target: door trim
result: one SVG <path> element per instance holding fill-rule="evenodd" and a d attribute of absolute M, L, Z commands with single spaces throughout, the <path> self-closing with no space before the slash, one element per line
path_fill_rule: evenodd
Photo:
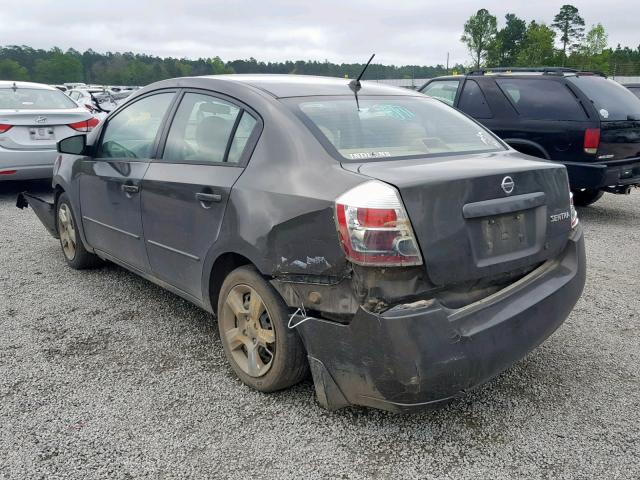
<path fill-rule="evenodd" d="M 93 223 L 125 235 L 133 238 L 139 240 L 140 236 L 124 230 L 118 228 L 104 223 L 87 216 L 82 216 L 83 220 L 86 220 Z"/>
<path fill-rule="evenodd" d="M 152 240 L 147 240 L 148 243 L 163 249 L 179 254 L 197 262 L 201 261 L 200 260 L 200 257 L 194 255 L 174 248 Z"/>

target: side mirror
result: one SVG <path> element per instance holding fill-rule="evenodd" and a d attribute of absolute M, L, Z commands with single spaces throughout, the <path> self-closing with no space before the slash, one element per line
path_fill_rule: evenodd
<path fill-rule="evenodd" d="M 57 151 L 61 153 L 77 155 L 81 155 L 85 152 L 86 148 L 86 135 L 77 135 L 66 138 L 62 140 L 57 143 Z"/>

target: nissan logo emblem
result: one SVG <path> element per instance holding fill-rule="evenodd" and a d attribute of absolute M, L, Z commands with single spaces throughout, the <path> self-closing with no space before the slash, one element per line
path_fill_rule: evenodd
<path fill-rule="evenodd" d="M 502 181 L 501 186 L 503 190 L 506 194 L 511 194 L 513 191 L 515 187 L 515 183 L 511 177 L 509 176 L 505 176 Z"/>

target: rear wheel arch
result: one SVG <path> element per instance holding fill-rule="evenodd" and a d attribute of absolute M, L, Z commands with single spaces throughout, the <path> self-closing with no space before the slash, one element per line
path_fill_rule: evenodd
<path fill-rule="evenodd" d="M 208 284 L 208 298 L 211 303 L 211 310 L 217 315 L 218 298 L 223 283 L 226 277 L 234 270 L 239 267 L 249 265 L 256 266 L 249 258 L 235 252 L 226 252 L 219 255 L 214 262 L 210 270 Z"/>
<path fill-rule="evenodd" d="M 540 145 L 532 141 L 521 139 L 504 139 L 505 142 L 510 146 L 521 153 L 548 160 L 552 160 L 549 155 L 545 149 Z"/>

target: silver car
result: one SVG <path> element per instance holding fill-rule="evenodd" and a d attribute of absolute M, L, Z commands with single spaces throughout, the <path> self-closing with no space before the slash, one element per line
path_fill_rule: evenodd
<path fill-rule="evenodd" d="M 80 106 L 58 89 L 47 85 L 24 82 L 0 81 L 0 181 L 48 178 L 52 177 L 53 165 L 57 156 L 56 143 L 65 138 L 93 130 L 101 121 L 84 108 Z"/>

